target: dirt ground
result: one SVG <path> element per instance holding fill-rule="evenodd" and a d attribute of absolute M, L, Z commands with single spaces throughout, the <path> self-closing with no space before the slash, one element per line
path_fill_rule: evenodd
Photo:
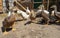
<path fill-rule="evenodd" d="M 15 22 L 15 24 L 14 28 L 16 28 L 16 30 L 15 31 L 11 31 L 11 29 L 7 35 L 3 35 L 3 33 L 1 29 L 2 25 L 2 22 L 3 20 L 6 16 L 6 14 L 1 14 L 0 17 L 0 38 L 60 38 L 60 26 L 58 25 L 53 25 L 55 24 L 49 25 L 44 25 L 31 23 L 31 24 L 25 26 L 25 24 L 24 26 L 25 21 L 21 21 Z"/>

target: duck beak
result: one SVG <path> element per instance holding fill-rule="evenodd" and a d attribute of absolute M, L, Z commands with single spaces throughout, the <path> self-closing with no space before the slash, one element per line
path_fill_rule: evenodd
<path fill-rule="evenodd" d="M 54 7 L 49 7 L 52 8 Z"/>

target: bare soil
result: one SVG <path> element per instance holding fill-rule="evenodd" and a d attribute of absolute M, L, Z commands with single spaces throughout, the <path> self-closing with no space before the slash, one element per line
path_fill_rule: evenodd
<path fill-rule="evenodd" d="M 46 25 L 36 24 L 32 23 L 28 25 L 29 24 L 25 25 L 24 26 L 25 21 L 21 21 L 15 22 L 14 28 L 17 28 L 15 29 L 17 30 L 13 31 L 10 30 L 7 35 L 3 35 L 2 28 L 1 30 L 2 24 L 2 22 L 6 16 L 6 14 L 1 14 L 0 17 L 0 38 L 60 38 L 60 26 L 58 25 L 53 24 L 51 25 Z"/>

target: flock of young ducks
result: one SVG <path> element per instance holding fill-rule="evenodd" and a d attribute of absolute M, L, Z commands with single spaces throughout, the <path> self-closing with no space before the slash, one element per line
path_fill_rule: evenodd
<path fill-rule="evenodd" d="M 26 22 L 25 25 L 28 23 L 28 21 L 33 22 L 33 20 L 35 20 L 36 18 L 42 18 L 41 20 L 44 20 L 43 22 L 45 21 L 46 24 L 49 24 L 50 22 L 60 22 L 60 12 L 57 12 L 57 8 L 56 8 L 56 5 L 53 5 L 51 8 L 54 8 L 54 10 L 51 12 L 51 14 L 49 14 L 50 12 L 44 9 L 44 6 L 42 4 L 39 10 L 37 10 L 36 12 L 34 10 L 29 10 L 28 6 L 25 12 L 19 9 L 17 10 L 17 14 L 21 15 L 23 19 L 23 20 L 29 20 Z M 8 16 L 3 21 L 2 23 L 5 30 L 4 34 L 7 34 L 6 29 L 11 27 L 11 26 L 12 30 L 16 30 L 13 27 L 14 22 L 16 21 L 16 16 L 13 9 L 13 11 L 10 11 L 8 12 Z M 49 15 L 54 18 L 54 19 L 50 18 Z M 56 17 L 56 19 L 54 17 Z M 53 17 L 54 16 L 54 17 Z M 55 20 L 54 19 L 55 19 Z M 53 21 L 54 20 L 54 21 Z"/>

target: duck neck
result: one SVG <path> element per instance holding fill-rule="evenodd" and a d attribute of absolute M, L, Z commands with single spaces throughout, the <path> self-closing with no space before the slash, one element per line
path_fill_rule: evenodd
<path fill-rule="evenodd" d="M 42 11 L 44 11 L 44 5 L 42 5 Z"/>
<path fill-rule="evenodd" d="M 14 14 L 16 13 L 12 12 L 13 15 L 16 15 Z"/>
<path fill-rule="evenodd" d="M 8 17 L 12 14 L 10 10 L 8 13 Z"/>
<path fill-rule="evenodd" d="M 55 9 L 54 10 L 56 14 L 57 12 L 57 7 L 55 7 Z"/>

